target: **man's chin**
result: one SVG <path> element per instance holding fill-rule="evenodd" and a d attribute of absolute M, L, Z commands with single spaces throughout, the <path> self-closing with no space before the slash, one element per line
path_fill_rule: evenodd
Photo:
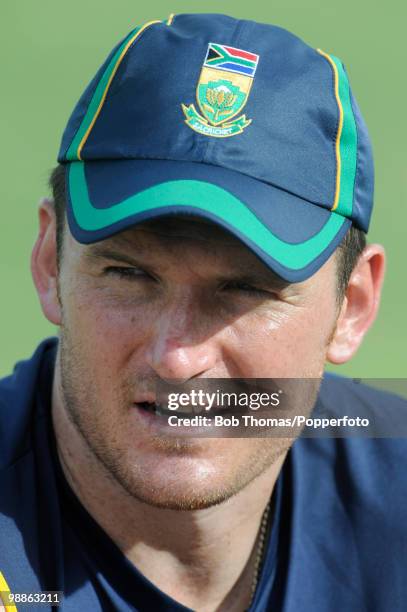
<path fill-rule="evenodd" d="M 262 474 L 274 469 L 274 465 L 285 455 L 292 440 L 273 440 L 274 446 L 268 445 L 267 453 L 264 446 L 258 446 L 256 451 L 251 445 L 250 451 L 242 445 L 239 450 L 235 445 L 239 440 L 196 440 L 197 447 L 193 446 L 195 440 L 181 439 L 175 447 L 165 441 L 165 447 L 156 452 L 138 454 L 132 457 L 116 457 L 114 462 L 105 456 L 99 458 L 119 486 L 130 496 L 146 504 L 159 508 L 175 510 L 198 510 L 221 504 L 238 493 Z M 214 453 L 213 443 L 217 449 Z"/>
<path fill-rule="evenodd" d="M 104 465 L 122 489 L 133 498 L 154 507 L 175 510 L 193 510 L 206 508 L 221 503 L 236 493 L 241 489 L 240 479 L 234 476 L 225 474 L 224 466 L 219 466 L 219 461 L 211 461 L 202 457 L 192 457 L 190 448 L 185 449 L 169 447 L 165 453 L 160 450 L 159 457 L 140 458 L 131 464 L 138 467 L 123 470 L 116 465 Z"/>
<path fill-rule="evenodd" d="M 210 491 L 206 494 L 202 492 L 198 494 L 194 493 L 176 492 L 172 491 L 167 494 L 161 490 L 156 492 L 148 491 L 138 490 L 133 492 L 132 497 L 145 504 L 156 508 L 177 511 L 188 511 L 206 509 L 222 503 L 234 495 L 223 492 L 218 492 Z"/>

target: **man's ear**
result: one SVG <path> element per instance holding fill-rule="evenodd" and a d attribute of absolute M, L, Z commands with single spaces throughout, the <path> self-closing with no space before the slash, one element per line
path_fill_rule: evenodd
<path fill-rule="evenodd" d="M 54 205 L 53 201 L 45 198 L 40 202 L 39 209 L 39 233 L 32 252 L 31 261 L 31 269 L 33 280 L 37 290 L 43 312 L 46 318 L 52 323 L 59 326 L 61 322 L 61 311 L 57 288 L 58 273 L 57 258 L 56 235 L 56 219 Z"/>
<path fill-rule="evenodd" d="M 326 355 L 328 361 L 335 364 L 340 364 L 348 361 L 356 352 L 362 342 L 363 338 L 375 319 L 378 311 L 385 268 L 385 255 L 384 248 L 377 244 L 371 244 L 364 249 L 351 275 L 333 336 Z"/>

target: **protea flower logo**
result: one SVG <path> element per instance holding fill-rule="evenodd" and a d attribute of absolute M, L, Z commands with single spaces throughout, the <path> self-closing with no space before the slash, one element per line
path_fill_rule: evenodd
<path fill-rule="evenodd" d="M 229 118 L 233 115 L 239 112 L 245 102 L 247 96 L 239 90 L 239 88 L 233 85 L 231 81 L 220 80 L 199 85 L 198 98 L 199 105 L 203 113 L 210 122 L 215 125 L 221 123 Z"/>
<path fill-rule="evenodd" d="M 201 72 L 197 89 L 197 102 L 203 116 L 199 114 L 193 104 L 187 106 L 183 104 L 182 108 L 186 118 L 186 124 L 196 131 L 209 136 L 220 137 L 229 137 L 240 133 L 253 121 L 244 115 L 233 119 L 243 108 L 248 98 L 257 66 L 259 56 L 242 50 L 227 46 L 209 43 L 207 52 Z"/>

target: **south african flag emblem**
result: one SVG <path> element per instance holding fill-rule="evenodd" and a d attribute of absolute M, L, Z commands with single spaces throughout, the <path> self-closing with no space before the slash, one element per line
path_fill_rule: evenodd
<path fill-rule="evenodd" d="M 207 54 L 204 62 L 204 66 L 221 70 L 225 70 L 249 76 L 254 77 L 258 62 L 259 56 L 255 54 L 228 46 L 211 43 L 208 46 Z"/>
<path fill-rule="evenodd" d="M 186 124 L 197 132 L 214 137 L 227 137 L 242 133 L 245 128 L 251 123 L 251 119 L 247 119 L 245 115 L 235 118 L 238 113 L 240 113 L 247 101 L 257 67 L 259 56 L 250 52 L 225 45 L 214 43 L 209 43 L 206 55 L 203 64 L 197 88 L 197 102 L 202 115 L 197 112 L 194 103 L 188 106 L 182 105 Z"/>

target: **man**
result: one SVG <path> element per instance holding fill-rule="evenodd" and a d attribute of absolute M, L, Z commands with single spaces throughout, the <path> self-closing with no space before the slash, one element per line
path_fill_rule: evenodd
<path fill-rule="evenodd" d="M 219 15 L 182 15 L 134 29 L 111 53 L 79 101 L 67 125 L 52 180 L 53 200 L 43 200 L 39 212 L 40 232 L 32 254 L 32 272 L 44 315 L 59 328 L 59 340 L 49 339 L 0 386 L 1 460 L 0 576 L 4 602 L 24 603 L 23 594 L 44 595 L 47 607 L 58 604 L 65 610 L 136 610 L 263 611 L 404 610 L 407 602 L 405 560 L 406 489 L 400 469 L 406 446 L 398 440 L 324 438 L 247 436 L 200 436 L 171 431 L 167 412 L 160 413 L 158 386 L 224 379 L 292 379 L 321 381 L 326 362 L 345 363 L 356 352 L 377 313 L 384 271 L 383 247 L 365 243 L 373 199 L 373 170 L 369 138 L 340 60 L 313 49 L 283 29 Z M 329 410 L 406 409 L 402 399 L 327 375 L 315 400 L 303 401 L 307 416 L 318 404 Z"/>

